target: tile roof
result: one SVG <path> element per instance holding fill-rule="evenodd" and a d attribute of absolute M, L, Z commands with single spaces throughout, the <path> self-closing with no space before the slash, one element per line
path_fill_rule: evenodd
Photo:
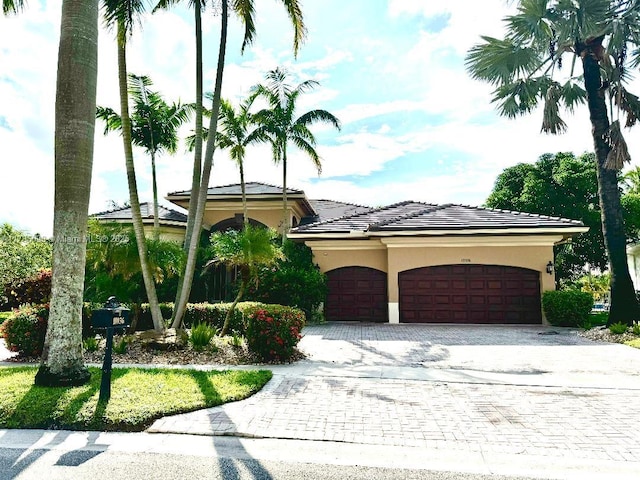
<path fill-rule="evenodd" d="M 491 229 L 524 228 L 559 228 L 582 227 L 582 222 L 556 217 L 462 205 L 450 204 L 439 205 L 409 201 L 399 203 L 354 214 L 348 214 L 342 217 L 300 226 L 293 230 L 293 234 L 318 233 L 373 232 L 436 230 Z"/>
<path fill-rule="evenodd" d="M 259 182 L 247 182 L 245 185 L 245 190 L 247 195 L 282 195 L 282 187 Z M 209 187 L 207 194 L 210 195 L 241 195 L 241 184 L 233 184 L 221 186 Z M 169 193 L 168 196 L 190 196 L 192 190 L 184 190 L 186 191 L 181 191 Z M 304 194 L 303 190 L 295 190 L 287 187 L 287 195 Z"/>
<path fill-rule="evenodd" d="M 320 199 L 322 200 L 309 200 L 310 204 L 317 214 L 315 217 L 306 217 L 301 220 L 302 225 L 310 223 L 322 222 L 327 220 L 334 219 L 361 213 L 371 210 L 373 209 L 370 207 L 337 201 Z"/>
<path fill-rule="evenodd" d="M 101 220 L 111 220 L 115 221 L 122 220 L 132 220 L 132 212 L 131 207 L 125 207 L 117 209 L 98 213 L 91 215 L 91 217 Z M 183 223 L 187 223 L 187 215 L 172 209 L 159 205 L 159 220 Z M 140 204 L 141 215 L 143 219 L 153 219 L 153 204 L 149 202 L 145 202 Z"/>

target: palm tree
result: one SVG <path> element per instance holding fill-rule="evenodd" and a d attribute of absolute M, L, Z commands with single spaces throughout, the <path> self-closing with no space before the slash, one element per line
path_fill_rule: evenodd
<path fill-rule="evenodd" d="M 3 14 L 6 15 L 12 14 L 16 14 L 22 11 L 24 7 L 24 0 L 3 0 Z"/>
<path fill-rule="evenodd" d="M 322 168 L 320 158 L 315 148 L 316 144 L 315 137 L 309 128 L 313 124 L 319 122 L 327 123 L 340 130 L 340 122 L 335 116 L 326 110 L 314 109 L 296 117 L 296 104 L 299 96 L 317 86 L 318 82 L 311 80 L 305 81 L 294 87 L 287 83 L 287 73 L 285 69 L 278 68 L 267 73 L 266 79 L 270 82 L 266 85 L 259 84 L 253 88 L 253 96 L 262 96 L 268 101 L 269 108 L 264 109 L 255 114 L 255 120 L 261 125 L 257 133 L 268 138 L 272 145 L 274 163 L 282 163 L 283 169 L 283 212 L 282 235 L 283 243 L 289 228 L 289 220 L 287 200 L 287 147 L 290 142 L 307 154 L 316 167 L 319 175 Z"/>
<path fill-rule="evenodd" d="M 243 296 L 250 282 L 255 279 L 259 268 L 272 265 L 278 260 L 284 257 L 282 251 L 274 242 L 275 230 L 245 224 L 243 230 L 239 231 L 231 230 L 224 232 L 217 232 L 212 235 L 210 248 L 213 258 L 207 266 L 222 264 L 231 269 L 236 269 L 240 275 L 240 286 L 237 294 L 226 314 L 224 323 L 220 335 L 224 336 L 227 332 L 234 309 Z"/>
<path fill-rule="evenodd" d="M 608 323 L 622 322 L 630 324 L 640 318 L 640 308 L 629 273 L 626 256 L 626 245 L 618 179 L 619 171 L 629 156 L 621 131 L 620 112 L 626 113 L 626 127 L 634 126 L 640 114 L 640 100 L 625 88 L 630 77 L 628 69 L 638 65 L 640 57 L 640 4 L 634 0 L 598 0 L 554 1 L 519 0 L 517 13 L 506 18 L 507 33 L 504 39 L 486 37 L 469 51 L 466 61 L 468 70 L 473 78 L 483 80 L 495 86 L 492 99 L 501 114 L 510 118 L 529 113 L 540 103 L 544 103 L 542 131 L 555 134 L 564 132 L 567 126 L 558 113 L 562 106 L 571 112 L 577 104 L 586 103 L 590 116 L 595 153 L 602 226 L 611 272 L 611 309 Z M 569 71 L 559 71 L 570 60 Z M 556 80 L 561 72 L 565 80 Z M 582 66 L 582 72 L 576 71 L 578 65 Z"/>
<path fill-rule="evenodd" d="M 255 13 L 253 0 L 229 0 L 230 6 L 226 0 L 221 0 L 221 32 L 214 90 L 209 127 L 209 133 L 201 171 L 197 166 L 197 157 L 194 163 L 193 184 L 197 184 L 196 177 L 200 180 L 196 189 L 192 188 L 189 206 L 189 217 L 184 247 L 188 255 L 186 261 L 184 274 L 179 284 L 175 305 L 172 327 L 177 328 L 181 325 L 191 289 L 196 264 L 198 243 L 202 226 L 215 145 L 223 74 L 226 49 L 229 5 L 238 16 L 245 26 L 244 36 L 241 51 L 251 44 L 255 36 Z M 281 0 L 285 7 L 294 29 L 294 53 L 296 53 L 306 33 L 301 10 L 298 0 Z M 200 76 L 197 80 L 197 102 L 202 98 L 201 58 L 196 60 L 200 65 Z M 196 122 L 196 158 L 198 154 L 198 144 L 201 140 L 202 134 L 200 128 Z M 202 112 L 196 111 L 196 119 L 200 116 Z M 197 8 L 199 4 L 196 0 L 195 4 Z M 169 3 L 176 3 L 170 0 Z"/>
<path fill-rule="evenodd" d="M 159 93 L 147 89 L 153 84 L 149 77 L 129 74 L 129 92 L 134 102 L 133 113 L 131 117 L 132 131 L 132 140 L 135 145 L 143 147 L 151 159 L 154 215 L 154 239 L 159 239 L 158 197 L 156 167 L 156 155 L 160 154 L 165 151 L 172 154 L 176 152 L 178 144 L 178 128 L 188 121 L 194 108 L 194 104 L 173 103 L 169 105 L 165 102 Z M 122 119 L 112 108 L 97 107 L 97 117 L 105 122 L 105 134 L 115 130 L 122 131 Z"/>
<path fill-rule="evenodd" d="M 82 308 L 87 222 L 92 170 L 96 100 L 98 53 L 98 0 L 63 0 L 62 7 L 56 93 L 55 124 L 55 177 L 53 269 L 50 313 L 41 363 L 34 384 L 44 386 L 83 385 L 89 381 L 90 374 L 83 361 L 82 342 Z"/>
<path fill-rule="evenodd" d="M 105 22 L 108 26 L 116 27 L 118 60 L 118 74 L 121 111 L 120 115 L 126 167 L 132 214 L 132 222 L 136 237 L 136 241 L 140 258 L 140 265 L 155 330 L 159 332 L 164 331 L 164 324 L 158 301 L 155 285 L 147 255 L 144 230 L 141 215 L 132 149 L 132 131 L 129 107 L 126 55 L 126 46 L 128 37 L 132 34 L 134 24 L 144 11 L 144 0 L 104 0 Z"/>

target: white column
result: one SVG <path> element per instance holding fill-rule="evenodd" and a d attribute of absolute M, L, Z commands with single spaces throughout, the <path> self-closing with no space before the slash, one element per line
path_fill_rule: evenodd
<path fill-rule="evenodd" d="M 396 302 L 389 302 L 388 305 L 388 311 L 389 323 L 394 324 L 398 324 L 400 323 L 399 318 L 399 304 Z"/>

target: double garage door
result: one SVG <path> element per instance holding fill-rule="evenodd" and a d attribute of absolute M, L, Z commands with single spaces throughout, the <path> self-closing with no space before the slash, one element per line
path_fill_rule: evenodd
<path fill-rule="evenodd" d="M 400 323 L 487 323 L 510 324 L 541 324 L 540 279 L 537 271 L 513 267 L 485 265 L 447 265 L 441 266 L 420 268 L 399 273 L 399 305 Z M 327 321 L 352 320 L 387 322 L 387 275 L 383 272 L 365 267 L 345 267 L 327 273 L 329 291 L 326 308 Z"/>

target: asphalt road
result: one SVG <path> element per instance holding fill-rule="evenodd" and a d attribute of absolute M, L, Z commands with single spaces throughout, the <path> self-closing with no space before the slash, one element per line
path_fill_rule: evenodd
<path fill-rule="evenodd" d="M 291 463 L 222 457 L 205 457 L 189 455 L 146 453 L 130 453 L 76 450 L 59 455 L 49 450 L 26 450 L 1 448 L 0 456 L 0 480 L 15 479 L 60 480 L 133 479 L 137 480 L 182 479 L 267 480 L 275 479 L 290 480 L 320 479 L 333 480 L 362 479 L 370 480 L 401 479 L 405 480 L 416 479 L 443 480 L 463 479 L 476 480 L 527 480 L 533 477 L 511 477 L 476 474 L 437 472 L 419 469 L 378 468 L 374 467 L 301 463 Z"/>

